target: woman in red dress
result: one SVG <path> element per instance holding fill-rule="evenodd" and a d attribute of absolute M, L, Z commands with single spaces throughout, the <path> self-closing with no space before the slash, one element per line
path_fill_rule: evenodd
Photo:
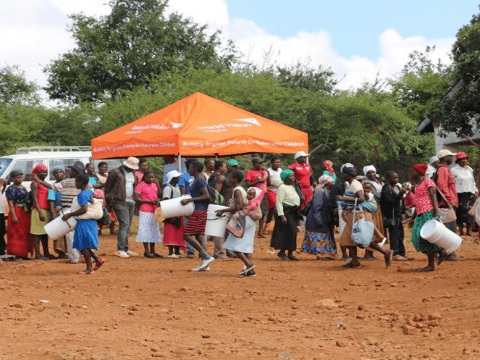
<path fill-rule="evenodd" d="M 15 170 L 10 174 L 14 184 L 7 189 L 6 194 L 10 211 L 8 218 L 7 241 L 7 254 L 22 258 L 27 258 L 30 253 L 33 257 L 34 249 L 33 237 L 30 233 L 31 217 L 31 213 L 27 203 L 28 203 L 30 195 L 27 189 L 22 185 L 23 179 L 23 172 Z"/>

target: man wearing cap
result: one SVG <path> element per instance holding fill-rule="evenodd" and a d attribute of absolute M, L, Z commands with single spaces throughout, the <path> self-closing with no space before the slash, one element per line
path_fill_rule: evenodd
<path fill-rule="evenodd" d="M 78 175 L 86 173 L 85 167 L 82 162 L 76 162 L 71 166 L 67 166 L 68 172 L 68 177 L 62 181 L 51 184 L 41 180 L 35 175 L 33 179 L 49 189 L 61 193 L 61 201 L 62 209 L 65 210 L 70 209 L 74 198 L 81 192 L 76 187 L 75 179 Z M 78 250 L 73 248 L 74 233 L 76 232 L 72 231 L 65 235 L 65 239 L 69 261 L 73 264 L 75 264 L 79 262 L 81 254 Z M 88 183 L 88 189 L 92 189 L 92 185 Z"/>
<path fill-rule="evenodd" d="M 310 180 L 312 174 L 312 170 L 311 166 L 307 162 L 307 158 L 310 155 L 301 150 L 300 152 L 296 153 L 294 158 L 297 162 L 289 166 L 289 169 L 293 170 L 295 178 L 297 181 L 305 198 L 304 202 L 301 205 L 302 208 L 310 201 L 313 199 L 313 193 Z M 317 184 L 313 184 L 314 186 Z"/>
<path fill-rule="evenodd" d="M 260 189 L 263 193 L 260 208 L 261 206 L 262 217 L 259 222 L 258 236 L 263 239 L 265 236 L 263 233 L 265 223 L 266 215 L 268 211 L 268 199 L 266 195 L 267 189 L 267 182 L 269 175 L 268 171 L 264 169 L 263 165 L 264 161 L 261 157 L 252 157 L 252 163 L 253 169 L 246 172 L 245 179 L 248 187 L 256 187 Z"/>
<path fill-rule="evenodd" d="M 134 186 L 135 180 L 134 171 L 139 169 L 139 159 L 130 156 L 119 168 L 109 171 L 105 186 L 105 195 L 107 207 L 114 210 L 116 217 L 119 222 L 119 230 L 117 236 L 117 248 L 116 255 L 122 258 L 139 255 L 128 249 L 128 238 L 135 208 L 135 204 L 133 199 L 134 193 Z"/>
<path fill-rule="evenodd" d="M 426 177 L 431 179 L 434 174 L 437 170 L 440 164 L 439 158 L 436 156 L 434 156 L 430 158 L 427 170 L 425 175 Z"/>
<path fill-rule="evenodd" d="M 435 182 L 439 191 L 444 195 L 448 203 L 442 197 L 438 197 L 438 204 L 440 208 L 449 208 L 451 204 L 456 211 L 459 205 L 454 176 L 448 167 L 454 162 L 456 154 L 448 150 L 444 149 L 437 153 L 437 157 L 439 158 L 440 164 L 436 173 L 433 179 Z M 455 233 L 457 232 L 456 220 L 444 224 L 449 230 Z M 463 260 L 463 258 L 457 257 L 455 253 L 451 253 L 446 259 L 451 261 L 458 260 Z"/>

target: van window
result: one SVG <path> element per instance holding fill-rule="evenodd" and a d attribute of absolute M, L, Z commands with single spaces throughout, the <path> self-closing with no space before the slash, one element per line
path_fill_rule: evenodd
<path fill-rule="evenodd" d="M 49 180 L 54 181 L 55 179 L 53 173 L 54 169 L 56 168 L 60 168 L 65 171 L 66 167 L 74 165 L 75 162 L 79 162 L 82 159 L 78 158 L 76 159 L 52 159 L 48 160 L 49 172 Z"/>
<path fill-rule="evenodd" d="M 21 160 L 14 162 L 13 167 L 9 174 L 10 176 L 11 171 L 16 170 L 22 171 L 24 175 L 24 181 L 32 181 L 33 178 L 32 171 L 38 164 L 43 164 L 43 160 Z"/>
<path fill-rule="evenodd" d="M 0 176 L 2 176 L 5 171 L 8 167 L 12 161 L 12 159 L 10 158 L 0 158 Z"/>

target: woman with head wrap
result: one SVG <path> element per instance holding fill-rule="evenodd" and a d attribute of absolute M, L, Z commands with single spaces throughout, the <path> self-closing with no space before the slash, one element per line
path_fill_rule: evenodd
<path fill-rule="evenodd" d="M 306 232 L 304 241 L 302 245 L 302 251 L 310 254 L 317 255 L 317 260 L 334 260 L 337 250 L 334 239 L 332 235 L 333 233 L 332 229 L 329 225 L 329 193 L 334 185 L 334 179 L 328 175 L 323 175 L 318 179 L 318 184 L 311 208 L 308 214 L 305 225 Z"/>
<path fill-rule="evenodd" d="M 350 184 L 343 196 L 337 195 L 336 199 L 342 207 L 342 215 L 346 223 L 342 234 L 340 238 L 340 245 L 350 248 L 350 253 L 352 260 L 350 263 L 343 265 L 343 267 L 350 268 L 360 268 L 361 266 L 358 260 L 357 250 L 356 246 L 351 237 L 354 222 L 353 215 L 353 210 L 355 210 L 355 200 L 357 200 L 357 204 L 355 222 L 363 218 L 365 218 L 371 221 L 372 220 L 371 213 L 367 211 L 364 211 L 361 205 L 365 198 L 362 184 L 357 180 L 355 178 L 357 174 L 356 170 L 353 166 L 344 166 L 342 170 L 342 179 Z M 376 232 L 369 247 L 382 253 L 385 259 L 385 263 L 387 267 L 390 265 L 393 251 L 384 250 L 378 243 L 384 240 L 382 236 Z"/>
<path fill-rule="evenodd" d="M 33 204 L 32 209 L 32 215 L 30 233 L 34 236 L 35 254 L 35 259 L 40 260 L 57 259 L 54 255 L 50 254 L 48 248 L 48 236 L 45 231 L 44 226 L 49 223 L 52 217 L 50 213 L 50 209 L 48 199 L 48 188 L 44 186 L 34 179 L 31 184 L 31 188 Z M 42 181 L 44 181 L 48 174 L 46 165 L 39 164 L 32 170 L 32 174 L 37 177 Z M 42 245 L 44 254 L 41 255 L 40 250 L 40 242 Z"/>
<path fill-rule="evenodd" d="M 299 259 L 292 254 L 296 250 L 297 226 L 302 217 L 300 211 L 300 198 L 294 186 L 295 179 L 294 172 L 289 169 L 281 172 L 281 179 L 284 183 L 279 186 L 276 201 L 276 207 L 277 213 L 275 219 L 275 224 L 271 240 L 271 247 L 280 250 L 277 256 L 284 260 L 288 260 L 299 261 Z M 288 250 L 288 255 L 284 254 Z"/>
<path fill-rule="evenodd" d="M 10 211 L 8 217 L 7 240 L 7 254 L 20 258 L 27 258 L 30 253 L 33 257 L 34 251 L 33 237 L 30 235 L 31 215 L 29 205 L 29 192 L 22 184 L 24 173 L 18 170 L 13 170 L 10 174 L 10 178 L 13 183 L 6 191 L 6 196 Z"/>
<path fill-rule="evenodd" d="M 428 259 L 428 266 L 418 271 L 424 272 L 436 270 L 434 261 L 437 253 L 441 255 L 437 264 L 440 265 L 446 257 L 446 252 L 440 247 L 420 237 L 420 233 L 422 226 L 428 221 L 439 215 L 439 207 L 436 194 L 437 192 L 437 187 L 432 179 L 426 178 L 425 174 L 428 167 L 424 164 L 417 164 L 412 167 L 411 177 L 416 182 L 415 191 L 415 212 L 410 220 L 409 224 L 412 228 L 412 242 L 417 252 L 421 252 L 427 255 Z"/>
<path fill-rule="evenodd" d="M 337 177 L 334 171 L 333 166 L 333 162 L 329 160 L 326 160 L 323 164 L 324 169 L 325 169 L 322 174 L 322 175 L 326 175 L 332 177 L 334 181 L 334 185 L 336 183 Z"/>
<path fill-rule="evenodd" d="M 377 211 L 373 215 L 373 222 L 376 228 L 380 234 L 384 237 L 386 236 L 384 225 L 384 215 L 381 208 L 380 204 L 382 189 L 383 187 L 377 179 L 377 172 L 375 166 L 371 165 L 367 165 L 363 169 L 364 174 L 367 179 L 367 181 L 371 184 L 373 196 L 374 196 L 377 203 Z M 377 258 L 373 256 L 373 252 L 367 249 L 365 253 L 364 259 L 369 260 L 377 260 Z"/>

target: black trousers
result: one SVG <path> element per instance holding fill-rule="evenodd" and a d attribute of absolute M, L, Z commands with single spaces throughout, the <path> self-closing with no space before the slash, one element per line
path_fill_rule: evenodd
<path fill-rule="evenodd" d="M 395 219 L 395 226 L 391 227 L 388 227 L 390 238 L 390 249 L 394 251 L 394 255 L 406 256 L 404 241 L 404 228 L 400 217 L 396 216 Z"/>

